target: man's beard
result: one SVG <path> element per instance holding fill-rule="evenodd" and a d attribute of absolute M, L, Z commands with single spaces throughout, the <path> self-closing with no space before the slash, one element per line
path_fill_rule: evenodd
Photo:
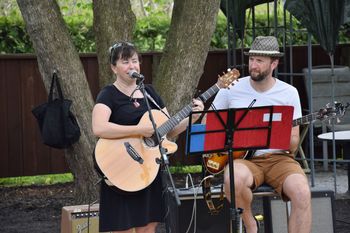
<path fill-rule="evenodd" d="M 266 79 L 269 73 L 270 73 L 269 70 L 267 70 L 263 72 L 258 72 L 258 74 L 254 76 L 253 74 L 252 76 L 252 71 L 250 71 L 250 75 L 252 80 L 256 82 L 260 82 Z"/>

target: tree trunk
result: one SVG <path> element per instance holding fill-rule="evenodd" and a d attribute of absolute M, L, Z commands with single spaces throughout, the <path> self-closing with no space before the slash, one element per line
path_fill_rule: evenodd
<path fill-rule="evenodd" d="M 134 28 L 136 20 L 134 13 L 132 11 L 130 1 L 120 0 L 93 0 L 94 22 L 94 29 L 96 41 L 96 45 L 97 55 L 99 67 L 99 74 L 100 80 L 99 84 L 101 88 L 108 84 L 113 83 L 115 78 L 111 70 L 109 60 L 109 47 L 114 43 L 121 40 L 126 41 L 130 41 L 132 38 Z"/>
<path fill-rule="evenodd" d="M 156 76 L 153 82 L 158 91 L 165 101 L 168 109 L 172 114 L 184 106 L 190 103 L 194 91 L 202 74 L 210 44 L 211 38 L 216 26 L 216 21 L 220 3 L 220 0 L 203 1 L 201 0 L 175 0 L 171 24 L 166 43 Z"/>
<path fill-rule="evenodd" d="M 33 0 L 29 1 L 25 0 L 17 0 L 18 4 L 25 22 L 26 22 L 26 28 L 33 44 L 37 57 L 39 68 L 46 90 L 48 90 L 50 85 L 52 73 L 54 69 L 58 70 L 58 75 L 60 79 L 63 92 L 66 98 L 72 100 L 73 104 L 71 109 L 77 118 L 81 129 L 81 135 L 80 140 L 71 147 L 65 151 L 65 157 L 75 179 L 75 195 L 77 204 L 84 203 L 97 199 L 97 188 L 95 184 L 98 178 L 94 169 L 92 155 L 95 142 L 95 138 L 91 131 L 91 113 L 94 102 L 85 76 L 83 67 L 78 54 L 72 42 L 56 1 L 51 1 Z"/>
<path fill-rule="evenodd" d="M 56 69 L 61 79 L 62 88 L 66 98 L 73 100 L 72 110 L 75 114 L 81 128 L 81 139 L 65 152 L 67 162 L 75 178 L 75 194 L 77 204 L 86 203 L 94 200 L 98 197 L 96 185 L 97 177 L 93 164 L 92 154 L 96 140 L 91 131 L 91 112 L 94 104 L 79 56 L 72 42 L 56 1 L 28 0 L 17 0 L 37 56 L 40 71 L 47 91 L 50 84 L 52 72 Z M 177 0 L 175 2 L 171 26 L 163 55 L 159 67 L 159 71 L 153 81 L 167 104 L 170 111 L 174 112 L 188 103 L 202 73 L 210 43 L 211 37 L 215 28 L 220 0 L 205 1 L 199 0 Z M 131 10 L 130 1 L 116 0 L 94 0 L 94 28 L 96 35 L 97 52 L 99 64 L 100 86 L 104 86 L 113 80 L 110 69 L 108 49 L 112 42 L 123 40 L 131 40 L 135 21 L 135 17 Z"/>

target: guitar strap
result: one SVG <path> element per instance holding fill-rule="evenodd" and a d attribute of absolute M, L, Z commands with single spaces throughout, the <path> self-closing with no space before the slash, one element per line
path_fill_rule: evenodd
<path fill-rule="evenodd" d="M 221 184 L 220 196 L 217 204 L 215 204 L 212 198 L 211 186 L 211 179 L 214 179 L 211 177 L 206 179 L 205 179 L 202 186 L 203 196 L 204 200 L 205 200 L 211 214 L 212 215 L 218 215 L 224 205 L 224 197 L 223 184 Z M 204 168 L 204 173 L 203 171 L 204 176 L 204 178 L 207 173 Z"/>
<path fill-rule="evenodd" d="M 204 180 L 202 187 L 203 193 L 203 197 L 205 200 L 210 212 L 212 215 L 216 215 L 220 212 L 223 207 L 224 203 L 224 199 L 223 184 L 221 184 L 221 187 L 219 201 L 216 205 L 214 202 L 212 196 L 211 189 L 211 185 L 212 187 L 211 180 L 214 178 L 208 178 Z M 255 152 L 255 150 L 252 150 L 247 152 L 243 159 L 248 159 L 248 160 L 252 158 Z M 203 176 L 204 177 L 206 177 L 209 173 L 204 167 Z"/>

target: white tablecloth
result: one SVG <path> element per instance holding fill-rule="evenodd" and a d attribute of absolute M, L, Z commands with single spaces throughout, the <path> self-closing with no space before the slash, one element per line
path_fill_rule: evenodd
<path fill-rule="evenodd" d="M 347 131 L 338 131 L 334 132 L 334 139 L 337 140 L 350 140 L 350 130 L 345 130 Z M 333 132 L 327 132 L 329 133 L 325 133 L 318 135 L 318 138 L 325 140 L 333 140 Z"/>

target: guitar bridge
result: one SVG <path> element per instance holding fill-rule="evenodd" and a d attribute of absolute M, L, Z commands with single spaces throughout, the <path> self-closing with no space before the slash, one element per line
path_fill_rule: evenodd
<path fill-rule="evenodd" d="M 133 159 L 138 162 L 138 163 L 143 164 L 144 161 L 134 148 L 131 146 L 129 142 L 125 142 L 124 145 L 128 153 L 131 157 Z"/>

